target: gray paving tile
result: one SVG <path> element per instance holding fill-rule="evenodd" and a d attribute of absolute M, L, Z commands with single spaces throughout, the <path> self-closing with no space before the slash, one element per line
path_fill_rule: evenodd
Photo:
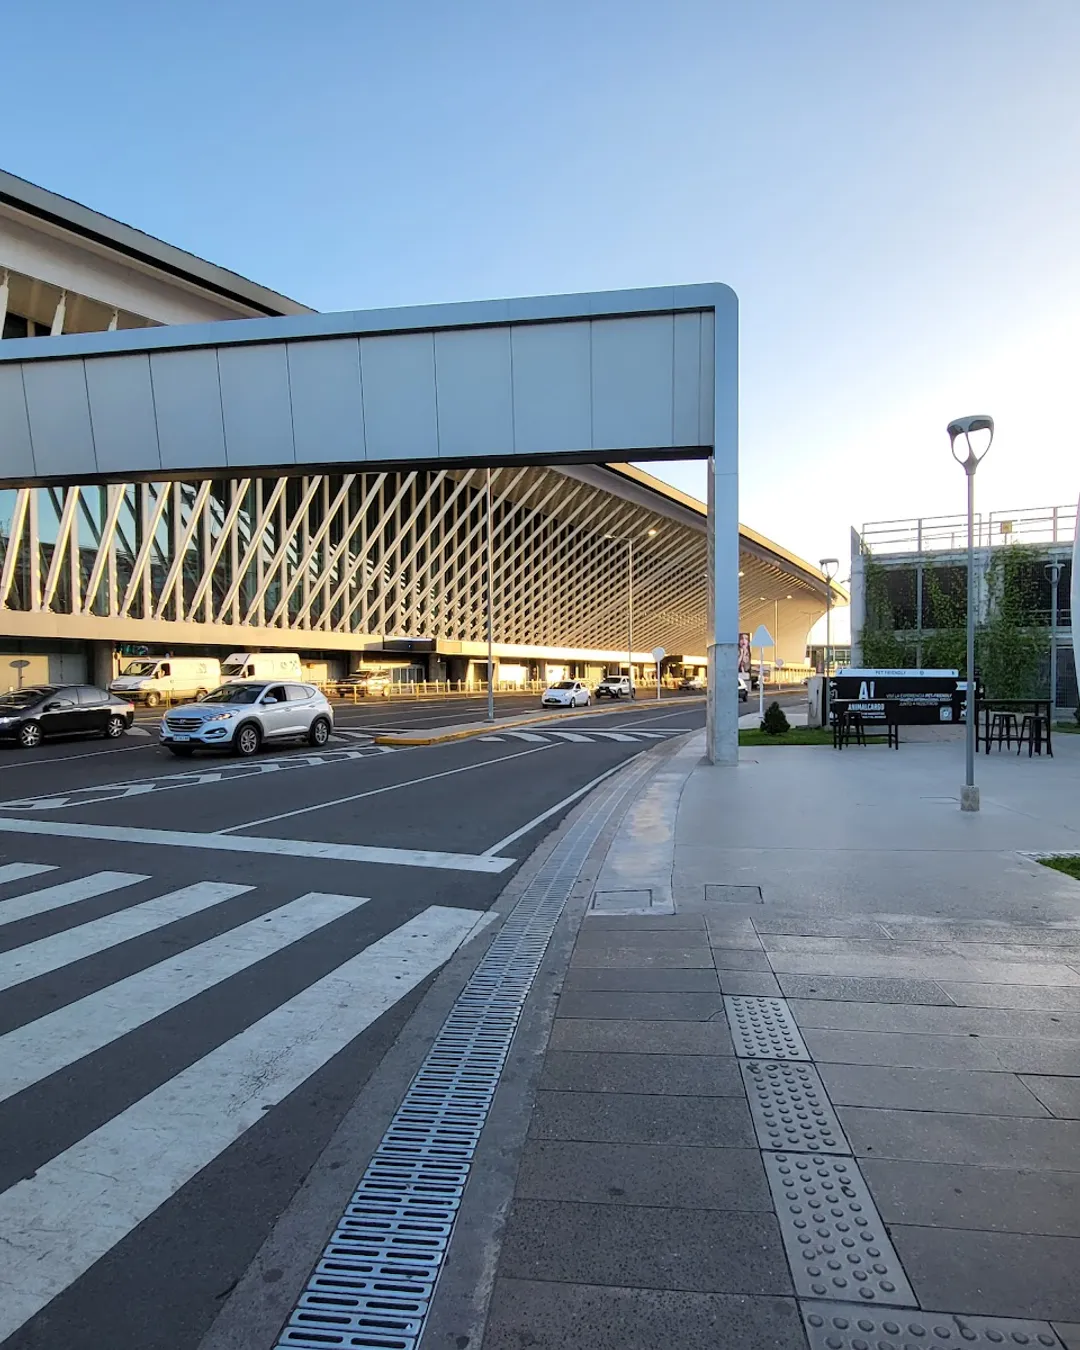
<path fill-rule="evenodd" d="M 1002 1116 L 1042 1117 L 1052 1115 L 1015 1075 L 998 1072 L 910 1068 L 885 1066 L 832 1064 L 821 1066 L 821 1075 L 833 1103 L 838 1106 L 855 1106 L 924 1111 L 957 1112 Z"/>
<path fill-rule="evenodd" d="M 1041 1172 L 1012 1168 L 875 1160 L 868 1157 L 860 1160 L 860 1166 L 886 1223 L 893 1224 L 1080 1237 L 1080 1172 Z"/>
<path fill-rule="evenodd" d="M 591 936 L 594 932 L 629 931 L 700 931 L 705 928 L 703 915 L 679 913 L 667 915 L 605 915 L 589 913 L 584 919 L 581 930 L 581 937 Z"/>
<path fill-rule="evenodd" d="M 991 1045 L 1002 1069 L 1012 1072 L 1056 1076 L 1071 1076 L 1080 1073 L 1080 1046 L 1076 1042 L 1044 1040 L 1025 1040 L 1001 1038 L 986 1042 Z"/>
<path fill-rule="evenodd" d="M 772 1212 L 772 1201 L 757 1148 L 717 1150 L 668 1144 L 643 1145 L 532 1139 L 525 1145 L 514 1194 L 519 1198 L 574 1201 L 611 1204 Z"/>
<path fill-rule="evenodd" d="M 737 1061 L 729 1056 L 664 1054 L 569 1052 L 548 1050 L 539 1087 L 548 1090 L 639 1093 L 643 1094 L 742 1097 L 744 1091 Z"/>
<path fill-rule="evenodd" d="M 751 972 L 772 972 L 767 955 L 762 951 L 739 949 L 728 947 L 713 947 L 714 964 L 719 968 L 730 970 L 739 970 Z"/>
<path fill-rule="evenodd" d="M 881 922 L 873 919 L 809 914 L 777 913 L 773 911 L 754 918 L 754 926 L 760 934 L 785 934 L 796 935 L 876 938 L 888 935 Z"/>
<path fill-rule="evenodd" d="M 891 1234 L 922 1306 L 960 1308 L 971 1314 L 1071 1321 L 1080 1318 L 1080 1238 L 991 1233 L 895 1225 Z"/>
<path fill-rule="evenodd" d="M 579 933 L 576 945 L 578 949 L 600 949 L 610 951 L 622 950 L 647 952 L 668 949 L 701 948 L 709 945 L 707 934 L 703 931 L 669 930 L 658 929 L 644 930 L 605 930 L 599 931 L 595 928 L 583 928 Z"/>
<path fill-rule="evenodd" d="M 725 996 L 725 1005 L 733 1039 L 738 1056 L 771 1060 L 807 1060 L 809 1055 L 784 999 L 759 997 Z"/>
<path fill-rule="evenodd" d="M 951 1036 L 935 1036 L 876 1032 L 838 1031 L 807 1028 L 803 1035 L 812 1058 L 820 1063 L 874 1064 L 923 1068 L 943 1068 L 999 1070 L 1002 1066 L 1000 1057 L 990 1040 Z"/>
<path fill-rule="evenodd" d="M 631 1052 L 663 1055 L 674 1054 L 733 1055 L 734 1049 L 727 1027 L 721 1019 L 707 1022 L 622 1021 L 556 1018 L 549 1044 L 551 1049 L 608 1052 Z"/>
<path fill-rule="evenodd" d="M 1066 1350 L 1080 1350 L 1080 1323 L 1070 1323 L 1054 1322 L 1053 1327 Z"/>
<path fill-rule="evenodd" d="M 1034 1076 L 1022 1075 L 1021 1080 L 1056 1117 L 1076 1120 L 1080 1120 L 1080 1077 L 1050 1076 Z M 1080 1158 L 1076 1163 L 1080 1167 Z"/>
<path fill-rule="evenodd" d="M 711 950 L 708 946 L 695 943 L 655 946 L 628 946 L 617 944 L 599 944 L 578 942 L 571 960 L 571 968 L 631 969 L 674 969 L 713 968 Z"/>
<path fill-rule="evenodd" d="M 1068 1040 L 1073 1041 L 1080 1071 L 1080 1013 L 940 1006 L 908 1006 L 813 999 L 790 999 L 789 1004 L 801 1027 L 941 1035 Z"/>
<path fill-rule="evenodd" d="M 598 969 L 568 969 L 563 987 L 564 991 L 587 992 L 717 992 L 720 984 L 713 969 Z"/>
<path fill-rule="evenodd" d="M 762 947 L 771 954 L 815 954 L 858 957 L 862 956 L 921 958 L 960 955 L 953 950 L 954 944 L 945 941 L 917 943 L 899 942 L 880 933 L 872 937 L 848 937 L 813 935 L 762 934 Z"/>
<path fill-rule="evenodd" d="M 1037 1171 L 1067 1171 L 1080 1165 L 1080 1121 L 954 1114 L 933 1112 L 839 1107 L 839 1115 L 857 1156 L 915 1161 L 965 1163 L 990 1167 L 1015 1166 Z"/>
<path fill-rule="evenodd" d="M 781 993 L 779 983 L 774 975 L 751 971 L 718 969 L 717 973 L 721 990 L 725 994 L 736 996 L 779 997 Z"/>
<path fill-rule="evenodd" d="M 740 1063 L 753 1122 L 761 1149 L 848 1154 L 852 1151 L 816 1069 L 811 1064 L 792 1061 L 772 1062 L 742 1059 Z"/>
<path fill-rule="evenodd" d="M 559 999 L 558 1014 L 562 1017 L 592 1019 L 706 1021 L 717 1016 L 723 1017 L 722 997 L 718 988 L 714 993 L 694 993 L 565 991 Z"/>
<path fill-rule="evenodd" d="M 775 1217 L 767 1214 L 522 1200 L 514 1202 L 506 1227 L 499 1274 L 512 1278 L 706 1292 L 790 1295 L 792 1287 Z"/>
<path fill-rule="evenodd" d="M 881 977 L 834 977 L 822 975 L 796 975 L 784 973 L 777 976 L 782 990 L 787 997 L 805 999 L 818 998 L 837 1001 L 846 1000 L 895 1004 L 949 1005 L 951 1000 L 942 987 L 933 981 L 918 979 L 893 979 Z"/>
<path fill-rule="evenodd" d="M 919 978 L 946 981 L 1032 985 L 1043 983 L 1080 987 L 1080 973 L 1063 962 L 1019 962 L 966 960 L 959 957 L 924 958 L 893 956 L 814 954 L 775 952 L 770 955 L 774 970 L 784 973 L 847 976 L 874 976 Z"/>
<path fill-rule="evenodd" d="M 482 1350 L 626 1350 L 654 1350 L 661 1346 L 677 1345 L 683 1350 L 717 1350 L 722 1345 L 768 1350 L 807 1350 L 802 1329 L 793 1299 L 608 1287 L 499 1278 L 495 1283 Z"/>
<path fill-rule="evenodd" d="M 996 1008 L 1006 1008 L 1057 1011 L 1080 1011 L 1080 988 L 1055 985 L 1010 985 L 941 981 L 941 988 L 955 1004 L 962 1006 Z"/>
<path fill-rule="evenodd" d="M 710 914 L 705 917 L 707 935 L 711 944 L 730 948 L 750 950 L 761 950 L 761 941 L 750 919 L 734 919 L 727 916 L 716 917 Z"/>
<path fill-rule="evenodd" d="M 555 1091 L 541 1091 L 537 1093 L 529 1134 L 531 1138 L 621 1143 L 650 1143 L 725 1148 L 754 1146 L 755 1136 L 746 1101 L 740 1098 Z"/>
<path fill-rule="evenodd" d="M 926 1344 L 928 1350 L 940 1350 L 962 1343 L 971 1350 L 991 1350 L 1002 1345 L 1020 1345 L 1061 1350 L 1048 1322 L 1026 1319 L 984 1318 L 949 1313 L 900 1311 L 892 1309 L 853 1308 L 850 1303 L 808 1302 L 801 1304 L 810 1350 L 867 1350 L 871 1344 L 881 1347 L 896 1347 L 902 1338 L 904 1347 Z"/>
<path fill-rule="evenodd" d="M 766 1152 L 762 1155 L 797 1293 L 804 1298 L 838 1298 L 860 1304 L 884 1304 L 903 1307 L 918 1306 L 868 1189 L 853 1159 L 833 1156 Z"/>

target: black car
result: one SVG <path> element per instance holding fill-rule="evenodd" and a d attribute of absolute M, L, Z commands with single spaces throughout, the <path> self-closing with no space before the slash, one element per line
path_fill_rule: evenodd
<path fill-rule="evenodd" d="M 134 705 L 96 687 L 87 685 L 38 685 L 0 694 L 0 739 L 15 740 L 23 748 L 35 748 L 45 737 L 75 735 L 97 735 L 108 738 L 118 738 L 133 724 Z"/>

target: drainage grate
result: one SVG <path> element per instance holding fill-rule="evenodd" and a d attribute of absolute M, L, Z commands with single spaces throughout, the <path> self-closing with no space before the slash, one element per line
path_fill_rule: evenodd
<path fill-rule="evenodd" d="M 786 1000 L 782 998 L 739 996 L 725 996 L 724 1000 L 737 1057 L 770 1060 L 797 1060 L 808 1061 L 810 1057 Z"/>
<path fill-rule="evenodd" d="M 823 1155 L 790 1154 L 765 1152 L 763 1158 L 797 1295 L 802 1298 L 828 1298 L 856 1303 L 917 1306 L 917 1301 L 854 1159 Z"/>
<path fill-rule="evenodd" d="M 1061 1343 L 1048 1323 L 1013 1319 L 974 1317 L 953 1314 L 926 1312 L 916 1313 L 850 1307 L 842 1303 L 802 1303 L 801 1309 L 811 1350 L 891 1350 L 903 1350 L 916 1344 L 920 1350 L 988 1350 L 992 1347 L 1045 1347 L 1061 1350 Z"/>
<path fill-rule="evenodd" d="M 764 1150 L 849 1154 L 851 1151 L 838 1118 L 816 1069 L 809 1064 L 791 1061 L 773 1062 L 757 1060 L 742 1060 L 741 1069 L 759 1145 Z"/>
<path fill-rule="evenodd" d="M 639 762 L 618 776 L 571 828 L 527 886 L 451 1010 L 407 1092 L 278 1341 L 278 1347 L 304 1347 L 317 1350 L 415 1350 L 447 1248 L 475 1149 L 502 1072 L 523 1006 L 575 880 L 605 824 L 651 766 Z"/>

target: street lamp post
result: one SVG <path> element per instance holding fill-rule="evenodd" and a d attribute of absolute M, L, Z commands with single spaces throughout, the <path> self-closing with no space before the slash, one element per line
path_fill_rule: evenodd
<path fill-rule="evenodd" d="M 1049 717 L 1051 729 L 1056 721 L 1057 665 L 1057 643 L 1056 634 L 1058 611 L 1059 582 L 1063 564 L 1055 562 L 1046 565 L 1044 570 L 1051 583 L 1051 612 L 1050 633 L 1051 637 L 1050 658 L 1050 690 Z"/>
<path fill-rule="evenodd" d="M 947 428 L 952 456 L 964 468 L 967 478 L 967 537 L 968 541 L 966 687 L 965 715 L 966 729 L 966 770 L 960 805 L 962 811 L 972 812 L 980 810 L 979 792 L 974 782 L 975 741 L 975 588 L 974 537 L 974 477 L 979 464 L 989 450 L 994 434 L 994 420 L 984 414 L 952 420 Z M 987 438 L 981 452 L 976 451 L 971 440 L 973 434 L 978 437 L 986 432 Z"/>
<path fill-rule="evenodd" d="M 617 542 L 624 542 L 627 547 L 627 609 L 628 677 L 633 688 L 633 609 L 634 593 L 633 584 L 634 580 L 633 563 L 633 540 L 631 536 L 623 537 L 609 534 L 602 537 Z M 646 532 L 646 537 L 651 539 L 657 535 L 657 528 L 649 528 Z"/>
<path fill-rule="evenodd" d="M 487 720 L 493 723 L 495 719 L 493 677 L 494 666 L 493 659 L 493 533 L 492 524 L 493 518 L 491 484 L 491 470 L 489 466 L 486 475 L 486 624 L 487 648 Z"/>
<path fill-rule="evenodd" d="M 824 725 L 828 726 L 830 721 L 829 686 L 831 659 L 831 608 L 832 582 L 839 569 L 839 560 L 834 557 L 820 559 L 819 566 L 826 581 L 826 637 L 824 671 L 824 690 L 823 703 Z"/>

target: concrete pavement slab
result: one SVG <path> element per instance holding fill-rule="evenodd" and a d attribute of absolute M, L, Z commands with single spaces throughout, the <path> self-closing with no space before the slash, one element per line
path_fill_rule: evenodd
<path fill-rule="evenodd" d="M 697 944 L 684 943 L 651 947 L 614 944 L 601 945 L 597 943 L 579 944 L 571 961 L 571 968 L 628 969 L 676 969 L 713 968 L 711 948 Z M 1080 986 L 1080 975 L 1076 980 Z"/>
<path fill-rule="evenodd" d="M 1080 1238 L 1038 1236 L 893 1225 L 891 1235 L 923 1307 L 958 1307 L 987 1315 L 1073 1321 L 1080 1318 Z"/>
<path fill-rule="evenodd" d="M 997 1072 L 929 1069 L 864 1065 L 827 1064 L 821 1066 L 821 1075 L 833 1103 L 838 1106 L 893 1108 L 913 1111 L 969 1113 L 1002 1116 L 1046 1117 L 1052 1114 L 1016 1075 Z"/>
<path fill-rule="evenodd" d="M 599 1143 L 565 1140 L 530 1140 L 522 1159 L 515 1192 L 519 1198 L 674 1208 L 772 1212 L 772 1203 L 758 1148 L 726 1148 L 722 1151 L 665 1142 L 659 1145 Z"/>
<path fill-rule="evenodd" d="M 966 1229 L 1080 1237 L 1080 1172 L 1054 1172 L 954 1164 L 877 1160 L 866 1157 L 859 1164 L 886 1223 L 946 1229 Z"/>
<path fill-rule="evenodd" d="M 901 976 L 978 983 L 1029 984 L 1044 983 L 1080 987 L 1080 973 L 1064 962 L 1014 962 L 970 961 L 957 957 L 860 956 L 774 952 L 771 957 L 773 969 L 779 973 L 866 976 Z"/>
<path fill-rule="evenodd" d="M 540 1086 L 553 1091 L 619 1092 L 641 1094 L 742 1097 L 744 1089 L 735 1058 L 709 1055 L 570 1052 L 548 1050 Z"/>
<path fill-rule="evenodd" d="M 940 988 L 957 1006 L 1014 1008 L 1019 1009 L 1080 1011 L 1080 988 L 1050 985 L 1008 985 L 941 981 Z"/>
<path fill-rule="evenodd" d="M 813 1059 L 821 1063 L 846 1063 L 918 1068 L 1001 1070 L 1002 1064 L 994 1043 L 989 1039 L 949 1036 L 938 1036 L 876 1032 L 838 1031 L 807 1028 L 803 1036 Z"/>
<path fill-rule="evenodd" d="M 1027 1118 L 852 1107 L 839 1107 L 839 1114 L 857 1155 L 928 1162 L 948 1162 L 1007 1167 L 1016 1166 L 1035 1171 L 1066 1171 L 1080 1165 L 1080 1121 L 1045 1118 Z"/>
<path fill-rule="evenodd" d="M 704 915 L 680 913 L 664 915 L 609 915 L 589 913 L 583 922 L 580 932 L 583 939 L 589 938 L 596 933 L 627 931 L 678 931 L 701 932 L 705 927 Z"/>
<path fill-rule="evenodd" d="M 769 1214 L 516 1200 L 507 1221 L 500 1273 L 509 1278 L 705 1292 L 777 1295 L 792 1294 L 792 1285 L 775 1217 Z"/>
<path fill-rule="evenodd" d="M 722 997 L 718 987 L 715 992 L 655 992 L 564 991 L 560 999 L 558 1011 L 561 1017 L 593 1019 L 706 1021 L 723 1013 Z"/>
<path fill-rule="evenodd" d="M 1076 1120 L 1080 1120 L 1080 1077 L 1021 1075 L 1021 1081 L 1056 1117 Z M 1076 1164 L 1080 1167 L 1080 1158 Z"/>
<path fill-rule="evenodd" d="M 498 1278 L 482 1350 L 574 1350 L 651 1350 L 676 1342 L 682 1350 L 715 1350 L 722 1344 L 741 1347 L 766 1347 L 770 1350 L 805 1350 L 806 1344 L 794 1299 L 677 1292 Z"/>
<path fill-rule="evenodd" d="M 951 1000 L 942 985 L 930 980 L 877 977 L 836 977 L 821 975 L 795 975 L 784 973 L 777 977 L 783 993 L 790 998 L 819 998 L 828 1000 L 903 1004 L 948 1005 Z M 1080 1007 L 1080 990 L 1076 991 Z"/>
<path fill-rule="evenodd" d="M 583 967 L 568 970 L 563 986 L 564 992 L 710 993 L 720 989 L 716 971 L 702 968 L 683 969 L 615 970 Z"/>
<path fill-rule="evenodd" d="M 759 950 L 741 949 L 713 945 L 714 964 L 721 969 L 771 973 L 772 969 L 766 952 Z"/>
<path fill-rule="evenodd" d="M 762 997 L 778 997 L 781 992 L 777 978 L 771 974 L 751 971 L 718 969 L 717 973 L 721 989 L 724 995 Z"/>
<path fill-rule="evenodd" d="M 1024 1040 L 1005 1038 L 995 1038 L 992 1043 L 1001 1068 L 1010 1072 L 1050 1075 L 1076 1075 L 1080 1070 L 1080 1049 L 1074 1041 L 1064 1040 Z"/>
<path fill-rule="evenodd" d="M 755 1137 L 746 1101 L 737 1098 L 557 1091 L 539 1091 L 536 1098 L 530 1132 L 530 1138 L 620 1143 L 657 1143 L 724 1148 L 753 1146 Z"/>
<path fill-rule="evenodd" d="M 554 1023 L 550 1045 L 552 1049 L 609 1052 L 633 1052 L 664 1055 L 672 1054 L 733 1055 L 734 1050 L 727 1026 L 723 1021 L 699 1022 L 625 1021 L 558 1018 Z"/>
<path fill-rule="evenodd" d="M 1080 1323 L 1068 1323 L 1056 1322 L 1052 1324 L 1054 1330 L 1063 1344 L 1066 1350 L 1080 1350 Z"/>
<path fill-rule="evenodd" d="M 761 937 L 763 946 L 767 947 L 772 939 L 779 935 L 834 938 L 885 938 L 889 935 L 882 922 L 870 917 L 865 918 L 812 914 L 797 911 L 788 913 L 777 912 L 771 909 L 754 920 L 755 929 Z"/>
<path fill-rule="evenodd" d="M 887 1031 L 897 1033 L 1075 1040 L 1080 1051 L 1080 1013 L 1061 1012 L 1053 1013 L 1003 1009 L 975 1009 L 941 1006 L 896 1006 L 884 1004 L 790 999 L 789 1004 L 800 1026 L 841 1030 Z"/>
<path fill-rule="evenodd" d="M 689 948 L 708 948 L 709 940 L 706 931 L 659 928 L 648 930 L 617 929 L 600 931 L 594 927 L 580 932 L 576 946 L 576 952 L 607 951 L 632 951 L 681 950 Z M 649 916 L 659 918 L 666 918 L 671 916 Z"/>

